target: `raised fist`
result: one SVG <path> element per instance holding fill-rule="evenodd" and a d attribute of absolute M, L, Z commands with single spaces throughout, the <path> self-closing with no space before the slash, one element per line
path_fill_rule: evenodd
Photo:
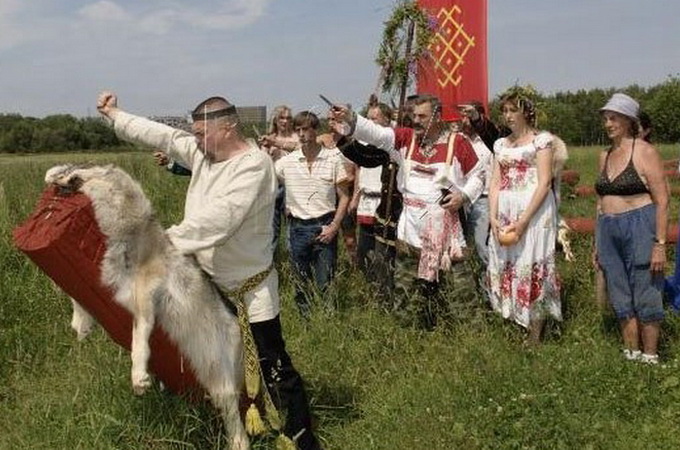
<path fill-rule="evenodd" d="M 116 95 L 112 92 L 108 91 L 104 91 L 99 94 L 97 101 L 97 108 L 100 113 L 110 118 L 112 112 L 118 109 L 117 104 L 117 99 Z"/>

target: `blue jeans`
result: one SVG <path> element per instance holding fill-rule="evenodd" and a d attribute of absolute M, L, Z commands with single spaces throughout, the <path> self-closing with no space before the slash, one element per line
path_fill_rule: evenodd
<path fill-rule="evenodd" d="M 369 256 L 375 247 L 375 227 L 371 224 L 358 224 L 357 260 L 359 269 L 369 278 L 369 274 L 367 268 L 370 264 Z"/>
<path fill-rule="evenodd" d="M 309 293 L 307 288 L 312 282 L 320 290 L 325 289 L 332 279 L 336 268 L 337 256 L 337 236 L 327 245 L 316 240 L 321 231 L 322 226 L 330 224 L 336 214 L 332 212 L 315 219 L 303 220 L 289 217 L 289 235 L 290 259 L 296 278 L 296 302 L 301 314 L 305 317 L 309 316 L 310 308 Z M 333 305 L 325 305 L 329 308 Z"/>
<path fill-rule="evenodd" d="M 284 217 L 285 207 L 285 189 L 283 185 L 279 185 L 276 196 L 275 201 L 275 207 L 273 221 L 274 236 L 273 237 L 273 247 L 275 251 L 278 247 L 278 243 L 282 222 Z"/>
<path fill-rule="evenodd" d="M 610 301 L 618 319 L 638 318 L 642 322 L 651 322 L 663 320 L 664 314 L 662 300 L 663 274 L 653 274 L 650 270 L 651 255 L 656 233 L 656 206 L 652 204 L 619 214 L 599 214 L 596 232 L 597 251 L 598 259 L 605 276 Z"/>
<path fill-rule="evenodd" d="M 485 267 L 488 263 L 488 254 L 489 220 L 489 201 L 487 196 L 483 196 L 476 200 L 471 206 L 467 215 L 468 225 L 468 232 L 474 239 L 474 243 L 477 254 Z M 468 237 L 468 242 L 471 240 Z"/>

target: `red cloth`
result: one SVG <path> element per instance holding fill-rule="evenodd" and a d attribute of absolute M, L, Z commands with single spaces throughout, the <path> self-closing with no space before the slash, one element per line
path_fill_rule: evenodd
<path fill-rule="evenodd" d="M 432 18 L 434 28 L 437 33 L 434 41 L 430 48 L 431 57 L 422 58 L 419 62 L 417 73 L 417 93 L 422 94 L 432 94 L 438 96 L 442 102 L 445 113 L 457 105 L 471 101 L 479 101 L 486 106 L 488 102 L 487 43 L 487 0 L 418 0 L 419 6 L 428 12 Z"/>
<path fill-rule="evenodd" d="M 373 225 L 377 222 L 374 216 L 357 215 L 357 223 L 361 225 Z"/>
<path fill-rule="evenodd" d="M 44 192 L 33 214 L 13 232 L 15 245 L 40 267 L 48 276 L 97 320 L 115 342 L 129 351 L 131 347 L 132 331 L 132 315 L 113 299 L 111 291 L 101 284 L 100 264 L 106 249 L 106 238 L 99 229 L 90 200 L 83 194 L 61 195 L 53 186 Z M 181 357 L 177 348 L 161 327 L 156 325 L 150 339 L 151 353 L 149 368 L 166 387 L 177 394 L 189 394 L 198 399 L 201 391 L 187 360 Z"/>
<path fill-rule="evenodd" d="M 454 137 L 455 141 L 454 144 L 453 157 L 458 160 L 463 174 L 467 174 L 478 163 L 478 158 L 469 140 L 462 135 L 458 133 Z M 416 141 L 413 154 L 410 159 L 422 164 L 427 164 L 446 163 L 448 148 L 448 142 L 435 144 L 436 152 L 428 159 L 418 151 L 419 146 Z M 398 127 L 394 129 L 395 137 L 395 148 L 399 149 L 404 148 L 408 150 L 415 132 L 412 128 Z"/>

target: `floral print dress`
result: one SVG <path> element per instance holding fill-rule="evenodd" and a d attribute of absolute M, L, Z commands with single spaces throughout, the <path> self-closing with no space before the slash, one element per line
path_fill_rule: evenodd
<path fill-rule="evenodd" d="M 555 245 L 557 229 L 557 211 L 555 193 L 551 190 L 532 218 L 521 239 L 515 246 L 502 247 L 491 233 L 489 245 L 489 259 L 487 276 L 491 306 L 505 318 L 511 319 L 527 329 L 531 320 L 544 318 L 546 313 L 561 321 L 561 310 L 559 284 L 555 263 Z M 516 221 L 529 204 L 538 184 L 537 153 L 551 147 L 553 137 L 550 133 L 542 132 L 531 143 L 517 147 L 511 147 L 507 138 L 496 140 L 494 147 L 495 158 L 500 166 L 500 185 L 498 195 L 498 218 L 501 228 Z"/>

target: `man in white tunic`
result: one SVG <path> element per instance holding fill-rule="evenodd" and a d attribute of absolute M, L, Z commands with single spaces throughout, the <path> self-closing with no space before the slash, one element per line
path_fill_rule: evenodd
<path fill-rule="evenodd" d="M 111 120 L 118 136 L 125 140 L 142 143 L 165 152 L 192 172 L 186 198 L 184 220 L 167 230 L 168 237 L 183 254 L 194 255 L 200 266 L 224 292 L 238 289 L 256 277 L 268 273 L 265 279 L 245 294 L 244 298 L 265 381 L 277 405 L 288 411 L 284 434 L 296 439 L 299 448 L 315 449 L 320 447 L 312 432 L 308 403 L 301 378 L 292 365 L 283 340 L 279 315 L 278 276 L 272 265 L 272 222 L 277 181 L 271 159 L 253 141 L 245 140 L 237 130 L 238 118 L 235 107 L 222 97 L 212 97 L 199 104 L 193 112 L 191 134 L 120 110 L 114 93 L 104 92 L 98 98 L 98 111 Z"/>

